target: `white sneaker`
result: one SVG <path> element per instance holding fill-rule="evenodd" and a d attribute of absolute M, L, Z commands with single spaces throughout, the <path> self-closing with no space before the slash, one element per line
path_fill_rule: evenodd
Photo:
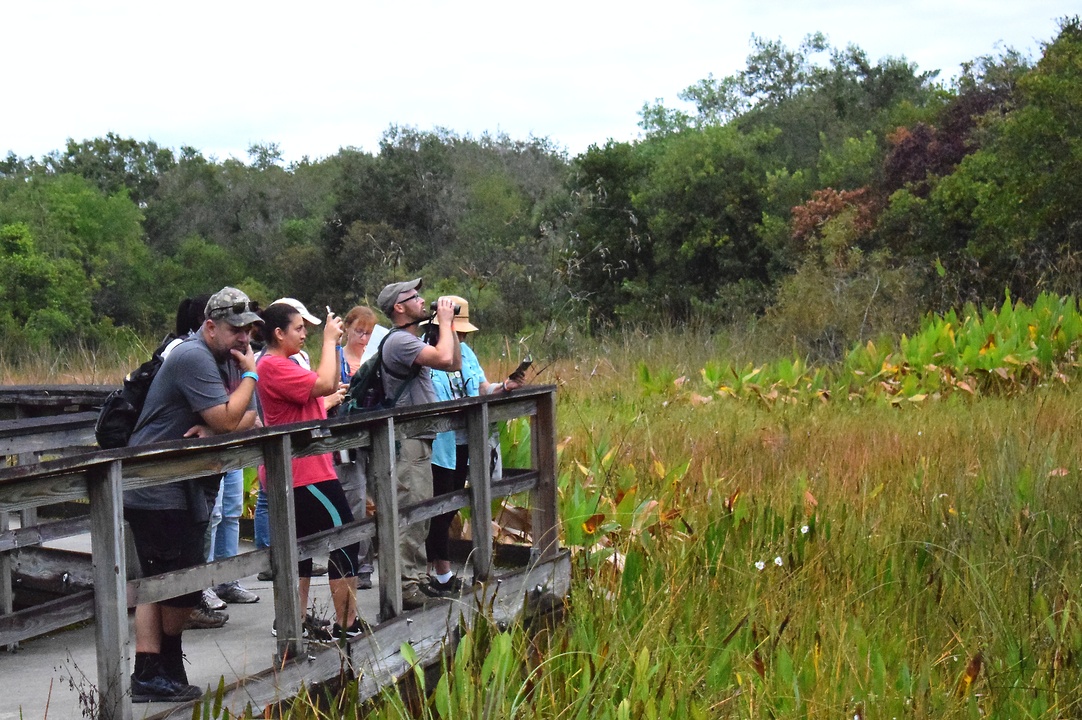
<path fill-rule="evenodd" d="M 218 596 L 212 588 L 203 589 L 203 602 L 210 610 L 220 610 L 226 608 L 226 602 L 219 598 Z"/>

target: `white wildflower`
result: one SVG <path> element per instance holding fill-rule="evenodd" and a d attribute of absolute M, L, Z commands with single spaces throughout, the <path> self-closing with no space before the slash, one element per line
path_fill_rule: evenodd
<path fill-rule="evenodd" d="M 807 525 L 803 525 L 800 529 L 801 534 L 807 534 L 809 531 L 809 526 Z"/>
<path fill-rule="evenodd" d="M 765 562 L 761 560 L 755 563 L 755 566 L 758 571 L 762 571 L 765 567 Z"/>
<path fill-rule="evenodd" d="M 774 560 L 774 564 L 777 566 L 781 567 L 783 565 L 783 561 L 781 557 L 777 556 Z"/>

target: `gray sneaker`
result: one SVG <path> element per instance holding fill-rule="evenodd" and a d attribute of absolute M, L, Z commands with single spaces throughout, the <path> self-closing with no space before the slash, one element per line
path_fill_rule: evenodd
<path fill-rule="evenodd" d="M 223 610 L 226 606 L 226 602 L 217 595 L 214 588 L 208 588 L 203 590 L 202 595 L 202 604 L 206 606 L 209 610 Z"/>
<path fill-rule="evenodd" d="M 186 623 L 185 629 L 210 629 L 222 627 L 228 621 L 228 615 L 222 612 L 211 610 L 200 604 L 193 610 Z"/>
<path fill-rule="evenodd" d="M 215 586 L 214 591 L 217 595 L 224 603 L 237 604 L 248 604 L 258 602 L 260 598 L 257 594 L 247 589 L 240 585 L 239 580 Z"/>
<path fill-rule="evenodd" d="M 432 599 L 422 591 L 417 584 L 410 584 L 402 588 L 402 604 L 403 610 L 414 610 L 422 607 Z"/>

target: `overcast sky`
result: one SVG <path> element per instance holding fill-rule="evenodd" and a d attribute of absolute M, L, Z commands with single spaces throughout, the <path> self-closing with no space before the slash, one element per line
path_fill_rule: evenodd
<path fill-rule="evenodd" d="M 833 46 L 859 45 L 874 62 L 886 56 L 903 56 L 923 70 L 939 69 L 944 80 L 958 75 L 960 63 L 1008 46 L 1039 58 L 1040 44 L 1055 38 L 1058 17 L 1078 13 L 1078 0 L 920 0 L 913 2 L 757 0 L 752 1 L 660 0 L 656 2 L 563 0 L 535 3 L 419 0 L 285 3 L 190 0 L 184 3 L 117 0 L 5 0 L 0 6 L 4 53 L 3 108 L 0 112 L 0 155 L 39 156 L 64 146 L 68 137 L 81 140 L 113 133 L 170 147 L 193 146 L 209 157 L 246 159 L 251 143 L 278 143 L 286 160 L 327 157 L 346 145 L 376 152 L 380 136 L 392 124 L 427 130 L 440 126 L 461 134 L 506 133 L 513 138 L 547 137 L 574 155 L 606 139 L 633 140 L 642 104 L 660 99 L 669 107 L 683 107 L 676 94 L 711 73 L 720 78 L 743 69 L 752 33 L 796 47 L 807 34 L 821 30 Z"/>

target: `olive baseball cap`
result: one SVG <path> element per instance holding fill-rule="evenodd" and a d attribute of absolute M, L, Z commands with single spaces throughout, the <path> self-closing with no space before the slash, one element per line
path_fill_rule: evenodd
<path fill-rule="evenodd" d="M 417 278 L 413 280 L 394 283 L 385 286 L 379 294 L 377 301 L 377 305 L 386 316 L 390 319 L 392 318 L 393 309 L 401 293 L 411 290 L 419 290 L 422 285 L 422 278 Z"/>

